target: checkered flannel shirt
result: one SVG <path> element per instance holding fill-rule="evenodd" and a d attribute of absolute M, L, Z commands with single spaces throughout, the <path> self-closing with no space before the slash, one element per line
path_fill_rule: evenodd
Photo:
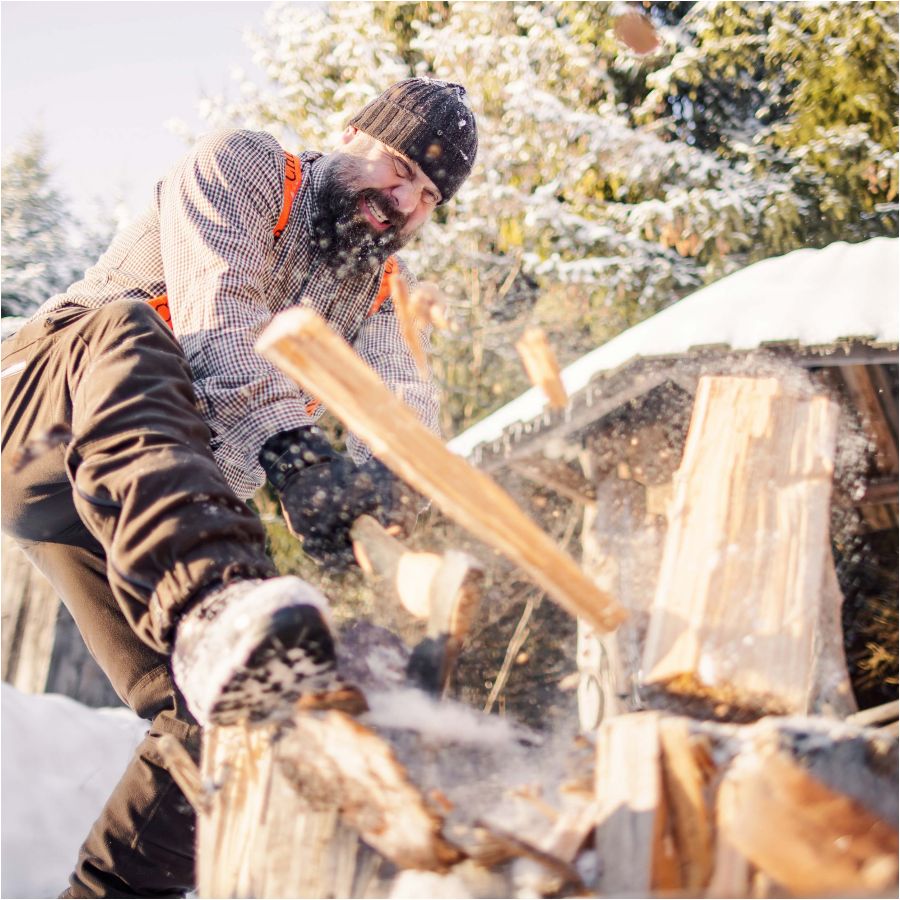
<path fill-rule="evenodd" d="M 283 149 L 270 134 L 232 130 L 209 135 L 155 187 L 155 202 L 146 214 L 120 234 L 82 280 L 46 302 L 37 315 L 70 303 L 94 308 L 118 299 L 147 299 L 167 293 L 174 331 L 191 367 L 199 408 L 212 433 L 211 449 L 230 486 L 245 500 L 265 481 L 257 456 L 265 440 L 279 432 L 314 423 L 324 411 L 306 412 L 311 397 L 253 350 L 254 343 L 275 314 L 295 305 L 311 307 L 326 320 L 433 431 L 437 432 L 438 402 L 433 382 L 423 380 L 401 335 L 392 302 L 387 300 L 374 316 L 366 316 L 380 286 L 381 272 L 339 280 L 311 239 L 312 219 L 324 180 L 318 152 L 301 154 L 303 181 L 284 231 L 276 242 L 272 233 L 283 203 L 285 161 Z M 347 448 L 358 463 L 371 453 L 352 435 Z M 413 278 L 401 262 L 401 270 L 410 283 Z"/>

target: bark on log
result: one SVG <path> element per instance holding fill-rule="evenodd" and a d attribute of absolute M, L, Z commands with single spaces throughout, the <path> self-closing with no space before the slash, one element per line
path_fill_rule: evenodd
<path fill-rule="evenodd" d="M 825 397 L 795 393 L 773 378 L 703 377 L 700 381 L 681 468 L 677 471 L 661 568 L 642 661 L 647 683 L 693 692 L 706 690 L 731 703 L 776 712 L 807 712 L 814 696 L 814 645 L 821 615 L 834 622 L 839 613 L 827 607 L 839 603 L 833 591 L 823 592 L 832 562 L 826 548 L 838 408 Z"/>
<path fill-rule="evenodd" d="M 443 443 L 423 426 L 412 411 L 386 388 L 379 378 L 317 314 L 308 309 L 291 309 L 279 315 L 262 335 L 255 348 L 323 402 L 344 424 L 372 449 L 374 454 L 419 492 L 433 499 L 448 515 L 521 567 L 553 598 L 574 615 L 586 617 L 599 631 L 612 630 L 624 620 L 626 614 L 611 597 L 595 587 L 570 557 L 560 551 L 550 537 L 537 527 L 493 480 L 447 450 Z"/>

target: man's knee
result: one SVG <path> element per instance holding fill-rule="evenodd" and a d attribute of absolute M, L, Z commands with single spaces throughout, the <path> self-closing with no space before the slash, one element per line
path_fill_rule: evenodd
<path fill-rule="evenodd" d="M 97 309 L 93 317 L 95 328 L 113 335 L 124 336 L 136 336 L 144 335 L 155 340 L 162 340 L 164 344 L 180 353 L 180 347 L 171 330 L 148 302 L 140 300 L 123 299 L 108 303 Z"/>

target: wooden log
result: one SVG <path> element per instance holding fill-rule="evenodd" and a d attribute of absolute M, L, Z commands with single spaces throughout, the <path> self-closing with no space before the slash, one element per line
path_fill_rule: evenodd
<path fill-rule="evenodd" d="M 752 753 L 743 753 L 727 773 L 718 794 L 717 811 L 718 828 L 725 842 L 735 848 L 767 876 L 795 896 L 844 896 L 877 895 L 897 886 L 898 832 L 856 801 L 829 788 L 779 750 L 765 752 L 758 746 Z"/>
<path fill-rule="evenodd" d="M 897 884 L 897 741 L 874 729 L 863 729 L 822 717 L 767 717 L 752 725 L 739 726 L 650 713 L 621 715 L 602 724 L 597 736 L 597 795 L 601 810 L 596 839 L 602 872 L 597 886 L 603 895 L 647 896 L 666 890 L 693 897 L 878 896 Z"/>
<path fill-rule="evenodd" d="M 361 843 L 358 832 L 341 820 L 339 800 L 327 784 L 318 796 L 299 798 L 289 763 L 293 756 L 289 743 L 278 741 L 279 727 L 211 728 L 205 736 L 202 768 L 205 784 L 214 785 L 197 817 L 197 873 L 199 897 L 341 897 L 366 896 L 373 875 L 372 852 Z"/>
<path fill-rule="evenodd" d="M 198 872 L 200 896 L 309 897 L 388 896 L 390 888 L 377 873 L 407 869 L 447 873 L 467 857 L 483 866 L 498 865 L 520 856 L 536 860 L 555 879 L 579 883 L 573 861 L 592 824 L 584 815 L 592 795 L 573 799 L 571 787 L 560 785 L 556 779 L 590 774 L 591 749 L 577 741 L 567 748 L 558 741 L 552 751 L 535 744 L 532 734 L 448 700 L 437 701 L 417 691 L 391 688 L 371 694 L 373 709 L 357 720 L 335 711 L 297 714 L 283 721 L 206 729 L 199 780 L 176 754 L 171 754 L 198 808 Z M 561 825 L 548 836 L 545 818 L 523 808 L 522 794 L 533 786 L 539 797 L 546 792 L 550 818 Z M 512 896 L 507 890 L 491 896 Z"/>
<path fill-rule="evenodd" d="M 373 851 L 400 867 L 445 871 L 463 855 L 441 835 L 442 818 L 428 805 L 384 740 L 342 712 L 331 711 L 319 714 L 298 714 L 290 724 L 213 727 L 205 737 L 202 767 L 204 783 L 215 785 L 200 806 L 198 822 L 198 888 L 201 897 L 294 897 L 356 896 L 365 879 L 374 877 Z"/>
<path fill-rule="evenodd" d="M 569 556 L 559 550 L 553 540 L 531 521 L 507 494 L 491 478 L 448 450 L 441 441 L 421 424 L 413 412 L 387 389 L 377 376 L 313 310 L 294 308 L 276 317 L 257 342 L 257 350 L 317 397 L 389 467 L 419 492 L 432 498 L 446 514 L 521 567 L 559 603 L 575 616 L 583 616 L 601 631 L 612 630 L 623 621 L 626 615 L 611 596 L 597 589 Z"/>
<path fill-rule="evenodd" d="M 773 712 L 807 712 L 813 692 L 815 637 L 824 602 L 822 589 L 831 561 L 826 549 L 838 408 L 825 397 L 793 392 L 774 378 L 702 377 L 699 382 L 692 420 L 670 508 L 670 518 L 643 659 L 646 683 L 695 690 Z"/>

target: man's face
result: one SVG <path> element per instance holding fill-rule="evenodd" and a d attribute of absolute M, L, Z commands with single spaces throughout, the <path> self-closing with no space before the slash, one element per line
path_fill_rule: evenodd
<path fill-rule="evenodd" d="M 440 192 L 416 163 L 384 144 L 352 128 L 348 128 L 343 135 L 341 148 L 322 162 L 327 166 L 319 221 L 315 222 L 317 239 L 341 277 L 378 269 L 388 257 L 407 243 L 428 219 L 441 197 Z"/>

